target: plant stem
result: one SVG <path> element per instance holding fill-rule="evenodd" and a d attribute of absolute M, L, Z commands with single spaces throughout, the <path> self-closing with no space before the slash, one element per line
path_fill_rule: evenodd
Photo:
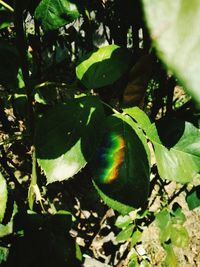
<path fill-rule="evenodd" d="M 27 96 L 28 103 L 27 118 L 27 126 L 31 139 L 31 144 L 33 141 L 34 128 L 33 121 L 34 123 L 33 117 L 34 119 L 33 112 L 32 101 L 33 99 L 32 94 L 32 90 L 30 82 L 29 71 L 29 66 L 27 56 L 27 45 L 24 34 L 23 16 L 23 12 L 22 3 L 20 4 L 17 0 L 16 4 L 15 13 L 15 21 L 16 39 L 17 47 L 19 52 L 21 67 Z"/>
<path fill-rule="evenodd" d="M 105 102 L 101 100 L 99 100 L 103 103 L 102 104 L 106 106 L 110 109 L 116 114 L 121 114 L 121 113 L 108 104 Z"/>
<path fill-rule="evenodd" d="M 0 4 L 12 12 L 14 12 L 14 9 L 9 5 L 2 0 L 0 0 Z"/>
<path fill-rule="evenodd" d="M 31 181 L 31 185 L 36 185 L 37 183 L 37 164 L 36 155 L 35 148 L 33 145 L 31 149 L 32 151 L 32 168 Z"/>

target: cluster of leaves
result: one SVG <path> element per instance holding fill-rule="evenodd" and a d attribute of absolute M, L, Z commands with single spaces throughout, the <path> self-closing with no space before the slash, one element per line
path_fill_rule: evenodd
<path fill-rule="evenodd" d="M 198 67 L 198 49 L 199 35 L 192 34 L 186 24 L 183 32 L 182 22 L 192 21 L 195 28 L 198 24 L 197 7 L 180 0 L 175 3 L 171 0 L 160 3 L 156 1 L 128 2 L 126 8 L 121 1 L 95 1 L 91 4 L 87 1 L 57 0 L 42 0 L 23 3 L 19 1 L 0 2 L 0 11 L 5 17 L 0 26 L 0 54 L 3 64 L 0 68 L 1 99 L 0 118 L 2 131 L 0 171 L 0 236 L 5 237 L 0 248 L 0 262 L 7 262 L 12 265 L 17 255 L 16 249 L 19 245 L 27 251 L 27 255 L 33 254 L 29 243 L 35 244 L 34 258 L 30 256 L 30 261 L 34 261 L 44 244 L 46 256 L 53 250 L 56 257 L 51 261 L 52 265 L 59 262 L 59 267 L 67 263 L 76 266 L 80 265 L 82 260 L 80 249 L 68 232 L 71 228 L 73 216 L 65 211 L 52 210 L 52 204 L 48 199 L 48 193 L 42 192 L 40 187 L 45 178 L 48 184 L 70 180 L 85 171 L 103 201 L 111 208 L 123 215 L 116 220 L 116 226 L 122 229 L 116 238 L 119 243 L 131 239 L 131 247 L 135 246 L 140 240 L 142 229 L 139 225 L 147 221 L 152 222 L 152 214 L 148 212 L 150 195 L 152 191 L 151 169 L 156 166 L 156 176 L 163 181 L 173 181 L 184 185 L 189 192 L 186 198 L 190 209 L 197 207 L 199 203 L 197 183 L 200 171 L 200 137 L 198 108 L 200 103 Z M 170 211 L 167 202 L 162 210 L 153 214 L 161 230 L 160 240 L 167 254 L 165 262 L 166 266 L 173 266 L 174 253 L 171 244 L 182 247 L 187 245 L 188 239 L 187 231 L 182 225 L 186 219 L 179 208 Z M 173 99 L 174 87 L 179 83 L 171 74 L 172 71 L 193 98 L 177 109 Z M 21 164 L 18 150 L 18 158 L 14 160 L 13 148 L 18 144 L 23 148 Z M 169 69 L 170 73 L 164 71 L 154 51 L 156 47 L 159 56 Z M 142 211 L 132 219 L 130 213 L 139 207 Z M 5 242 L 13 244 L 9 253 L 4 247 Z M 133 255 L 129 264 L 139 264 Z M 21 266 L 30 265 L 24 260 L 18 259 Z M 152 42 L 147 34 L 146 23 L 149 28 Z M 124 18 L 123 11 L 128 10 L 128 17 Z M 38 247 L 37 236 L 43 240 Z M 50 205 L 52 215 L 46 214 Z M 142 258 L 143 265 L 147 266 L 148 262 Z M 115 24 L 119 31 L 116 36 Z M 143 106 L 143 110 L 135 105 Z M 142 15 L 142 6 L 145 18 Z M 141 38 L 139 30 L 143 33 Z M 65 246 L 70 248 L 67 252 Z M 11 191 L 13 196 L 9 197 Z"/>

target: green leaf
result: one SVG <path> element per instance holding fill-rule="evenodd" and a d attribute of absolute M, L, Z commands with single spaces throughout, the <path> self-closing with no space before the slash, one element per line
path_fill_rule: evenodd
<path fill-rule="evenodd" d="M 45 31 L 54 30 L 59 28 L 70 22 L 71 22 L 79 17 L 79 12 L 76 5 L 75 5 L 73 1 L 69 0 L 42 0 L 35 10 L 35 17 L 41 22 L 42 26 Z"/>
<path fill-rule="evenodd" d="M 132 247 L 136 245 L 137 243 L 138 242 L 139 242 L 142 236 L 142 232 L 137 229 L 136 232 L 135 230 L 131 238 L 131 245 Z"/>
<path fill-rule="evenodd" d="M 0 223 L 1 223 L 4 217 L 4 216 L 6 209 L 7 201 L 8 197 L 7 184 L 5 179 L 1 173 L 0 174 Z"/>
<path fill-rule="evenodd" d="M 36 156 L 40 166 L 47 176 L 47 182 L 50 183 L 56 181 L 61 181 L 71 177 L 81 170 L 92 157 L 101 139 L 102 131 L 102 127 L 104 120 L 104 112 L 102 104 L 96 97 L 88 96 L 69 101 L 65 104 L 61 104 L 54 107 L 44 114 L 42 118 L 39 118 L 36 127 L 35 136 Z"/>
<path fill-rule="evenodd" d="M 160 241 L 162 244 L 170 239 L 171 235 L 171 228 L 172 226 L 171 221 L 171 217 L 169 212 L 165 209 L 164 209 L 156 215 L 156 222 L 157 224 L 160 229 Z"/>
<path fill-rule="evenodd" d="M 124 228 L 128 226 L 132 221 L 133 220 L 129 217 L 131 216 L 125 215 L 126 216 L 119 215 L 115 223 L 115 225 L 119 228 Z"/>
<path fill-rule="evenodd" d="M 132 209 L 143 205 L 147 199 L 149 188 L 149 175 L 148 148 L 143 133 L 139 131 L 135 124 L 129 116 L 120 114 L 109 116 L 106 120 L 106 132 L 100 147 L 97 152 L 97 155 L 92 164 L 93 175 L 95 186 L 103 200 L 111 207 L 117 210 L 121 213 L 130 212 L 132 206 Z"/>
<path fill-rule="evenodd" d="M 137 121 L 137 122 L 143 130 L 144 130 L 151 126 L 151 122 L 149 118 L 145 112 L 138 107 L 133 107 L 129 108 L 123 109 L 124 112 L 130 116 L 135 120 Z"/>
<path fill-rule="evenodd" d="M 127 241 L 132 234 L 134 226 L 135 225 L 130 225 L 123 230 L 117 235 L 116 240 L 118 242 L 122 242 Z"/>
<path fill-rule="evenodd" d="M 178 224 L 183 224 L 186 220 L 186 218 L 183 212 L 182 211 L 181 205 L 180 207 L 178 203 L 174 203 L 173 208 L 172 214 L 173 216 L 171 218 L 173 223 Z"/>
<path fill-rule="evenodd" d="M 144 10 L 148 26 L 159 56 L 164 62 L 176 75 L 183 83 L 187 88 L 188 92 L 192 95 L 197 102 L 200 103 L 200 89 L 199 91 L 200 78 L 199 74 L 200 70 L 200 36 L 199 32 L 200 16 L 199 17 L 200 10 L 199 1 L 195 0 L 191 2 L 186 0 L 167 0 L 163 1 L 157 0 L 143 0 Z"/>
<path fill-rule="evenodd" d="M 57 98 L 57 88 L 56 83 L 46 82 L 39 85 L 35 88 L 35 93 L 34 95 L 35 101 L 41 104 L 51 104 L 55 102 L 56 102 Z"/>
<path fill-rule="evenodd" d="M 189 242 L 189 238 L 188 233 L 186 229 L 186 228 L 181 225 L 173 225 L 171 235 L 171 240 L 172 242 L 175 246 L 183 248 L 187 246 Z"/>
<path fill-rule="evenodd" d="M 189 209 L 192 210 L 197 207 L 200 206 L 200 186 L 195 187 L 187 196 L 186 199 Z"/>
<path fill-rule="evenodd" d="M 0 265 L 1 263 L 3 267 L 3 261 L 4 263 L 7 259 L 9 254 L 9 248 L 1 246 L 0 247 Z"/>
<path fill-rule="evenodd" d="M 88 54 L 82 59 L 80 64 L 76 68 L 76 74 L 78 79 L 89 89 L 95 88 L 99 88 L 113 83 L 119 79 L 122 75 L 128 71 L 131 59 L 129 52 L 125 49 L 113 44 L 100 48 L 95 52 Z"/>
<path fill-rule="evenodd" d="M 164 262 L 166 267 L 178 267 L 178 262 L 172 246 L 171 244 L 164 244 L 163 246 L 165 250 L 166 254 L 166 257 Z"/>
<path fill-rule="evenodd" d="M 131 256 L 131 259 L 128 265 L 128 267 L 140 267 L 140 264 L 138 262 L 138 257 L 137 253 L 133 253 Z"/>
<path fill-rule="evenodd" d="M 162 179 L 166 179 L 182 183 L 186 183 L 190 182 L 197 177 L 200 171 L 200 152 L 199 148 L 200 144 L 200 131 L 194 126 L 190 123 L 179 120 L 168 120 L 164 119 L 159 121 L 156 125 L 154 124 L 149 128 L 147 134 L 150 140 L 153 142 L 158 169 L 158 171 Z"/>
<path fill-rule="evenodd" d="M 171 219 L 169 211 L 166 209 L 164 209 L 160 211 L 156 216 L 156 224 L 157 222 L 158 226 L 160 229 L 164 229 L 166 225 L 168 225 L 170 221 L 170 217 Z"/>
<path fill-rule="evenodd" d="M 81 263 L 83 259 L 83 257 L 80 247 L 77 243 L 75 243 L 76 257 L 76 259 L 80 261 Z"/>

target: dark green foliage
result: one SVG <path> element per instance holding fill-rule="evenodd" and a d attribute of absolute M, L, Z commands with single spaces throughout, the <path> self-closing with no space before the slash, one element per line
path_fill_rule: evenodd
<path fill-rule="evenodd" d="M 199 206 L 200 143 L 199 123 L 200 119 L 199 68 L 199 6 L 197 0 L 190 2 L 184 0 L 102 1 L 50 0 L 26 1 L 10 0 L 0 2 L 0 206 L 0 263 L 2 267 L 21 266 L 61 266 L 84 267 L 84 261 L 97 259 L 110 266 L 116 266 L 124 264 L 128 266 L 151 266 L 151 256 L 144 251 L 142 233 L 154 220 L 160 230 L 160 243 L 167 254 L 163 263 L 165 267 L 179 266 L 173 247 L 185 248 L 189 243 L 189 236 L 184 224 L 187 219 L 176 197 L 184 192 L 189 209 L 193 210 Z M 168 185 L 175 187 L 169 192 Z M 179 79 L 184 88 L 180 87 Z M 132 247 L 134 252 L 130 255 Z"/>

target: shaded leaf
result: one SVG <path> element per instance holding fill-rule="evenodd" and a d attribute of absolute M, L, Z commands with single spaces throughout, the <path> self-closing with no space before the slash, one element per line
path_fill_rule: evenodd
<path fill-rule="evenodd" d="M 60 181 L 71 177 L 81 170 L 92 157 L 95 152 L 96 148 L 101 140 L 102 128 L 102 124 L 104 120 L 104 114 L 103 107 L 97 98 L 92 96 L 90 97 L 85 97 L 79 98 L 69 101 L 65 104 L 58 105 L 46 112 L 42 118 L 39 118 L 36 127 L 35 136 L 36 156 L 40 166 L 47 176 L 47 182 L 50 183 L 56 181 Z"/>
<path fill-rule="evenodd" d="M 7 184 L 5 179 L 1 173 L 0 174 L 0 223 L 1 223 L 4 217 L 4 216 L 6 209 L 7 201 L 8 197 Z"/>
<path fill-rule="evenodd" d="M 109 116 L 106 121 L 106 132 L 100 147 L 99 148 L 95 159 L 92 164 L 94 176 L 94 182 L 100 195 L 106 203 L 106 204 L 122 213 L 126 213 L 131 211 L 131 207 L 138 207 L 144 204 L 147 199 L 149 187 L 149 171 L 148 152 L 148 148 L 142 132 L 140 132 L 135 124 L 129 116 L 120 114 L 118 115 Z"/>
<path fill-rule="evenodd" d="M 195 187 L 187 196 L 186 199 L 189 209 L 192 210 L 197 207 L 200 206 L 200 186 Z"/>
<path fill-rule="evenodd" d="M 153 57 L 149 54 L 146 54 L 141 57 L 138 61 L 132 68 L 129 73 L 128 83 L 127 84 L 124 90 L 123 95 L 123 106 L 139 106 L 139 107 L 143 106 L 145 93 L 147 89 L 148 82 L 150 78 L 152 71 L 153 71 L 154 61 Z"/>
<path fill-rule="evenodd" d="M 17 77 L 19 65 L 19 56 L 17 51 L 15 47 L 9 42 L 1 38 L 0 43 L 0 58 L 2 63 L 3 61 L 3 64 L 0 64 L 0 83 L 7 88 L 16 88 L 18 83 L 17 81 Z"/>
<path fill-rule="evenodd" d="M 35 11 L 35 17 L 41 22 L 42 26 L 45 31 L 58 29 L 60 27 L 78 18 L 80 14 L 74 1 L 68 0 L 42 0 L 37 7 Z"/>
<path fill-rule="evenodd" d="M 179 120 L 170 120 L 170 121 L 163 119 L 155 125 L 154 123 L 148 130 L 147 134 L 150 140 L 152 141 L 154 146 L 156 159 L 159 173 L 162 179 L 166 179 L 182 183 L 186 183 L 190 182 L 197 177 L 200 171 L 200 133 L 198 129 L 190 123 Z"/>
<path fill-rule="evenodd" d="M 200 73 L 200 67 L 199 63 L 200 59 L 200 35 L 199 31 L 200 17 L 200 8 L 198 0 L 194 0 L 192 3 L 186 0 L 179 0 L 175 1 L 171 0 L 162 1 L 158 0 L 143 0 L 145 14 L 147 23 L 151 33 L 151 36 L 157 49 L 159 56 L 184 84 L 187 88 L 188 92 L 192 95 L 197 102 L 200 103 L 200 92 L 199 88 L 200 80 L 199 71 Z"/>
<path fill-rule="evenodd" d="M 1 246 L 0 247 L 0 265 L 1 263 L 3 267 L 3 261 L 4 263 L 7 259 L 9 254 L 9 248 Z"/>
<path fill-rule="evenodd" d="M 80 64 L 76 68 L 76 74 L 78 79 L 89 89 L 95 88 L 99 88 L 113 83 L 119 79 L 129 68 L 129 66 L 131 59 L 130 53 L 127 50 L 116 45 L 108 45 L 100 48 L 95 52 L 88 54 L 82 59 Z"/>

